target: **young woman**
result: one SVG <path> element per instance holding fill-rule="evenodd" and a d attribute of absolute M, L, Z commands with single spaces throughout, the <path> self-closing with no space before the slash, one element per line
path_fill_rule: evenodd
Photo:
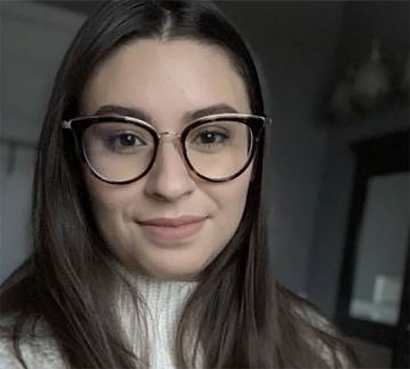
<path fill-rule="evenodd" d="M 57 75 L 40 140 L 34 184 L 32 218 L 34 255 L 4 283 L 1 298 L 2 324 L 0 351 L 0 367 L 15 368 L 277 368 L 353 368 L 354 360 L 335 328 L 310 305 L 275 282 L 271 274 L 264 222 L 263 191 L 264 142 L 269 122 L 265 115 L 256 68 L 245 44 L 232 26 L 211 4 L 203 2 L 122 0 L 107 3 L 83 25 L 68 52 Z"/>

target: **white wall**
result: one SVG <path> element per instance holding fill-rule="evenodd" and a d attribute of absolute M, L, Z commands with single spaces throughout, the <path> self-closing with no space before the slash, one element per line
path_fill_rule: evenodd
<path fill-rule="evenodd" d="M 34 148 L 27 148 L 17 145 L 13 154 L 11 146 L 1 141 L 0 227 L 0 283 L 26 258 L 29 252 L 28 223 L 35 148 L 52 83 L 58 65 L 74 34 L 84 20 L 82 16 L 50 7 L 46 5 L 20 1 L 0 1 L 1 31 L 1 102 L 0 111 L 1 131 L 0 135 L 2 139 L 10 139 L 32 144 Z"/>
<path fill-rule="evenodd" d="M 0 193 L 1 195 L 0 212 L 0 222 L 1 226 L 0 231 L 0 281 L 4 280 L 15 268 L 19 264 L 25 259 L 29 251 L 28 229 L 29 199 L 29 195 L 31 191 L 31 181 L 34 161 L 33 158 L 33 150 L 28 149 L 12 151 L 9 147 L 1 145 Z"/>

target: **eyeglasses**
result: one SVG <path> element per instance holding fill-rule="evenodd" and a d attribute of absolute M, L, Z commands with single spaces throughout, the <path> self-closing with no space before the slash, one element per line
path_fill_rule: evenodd
<path fill-rule="evenodd" d="M 267 120 L 265 117 L 245 114 L 234 114 L 228 113 L 211 115 L 195 120 L 185 127 L 181 133 L 177 133 L 169 131 L 159 132 L 151 125 L 137 118 L 125 116 L 94 116 L 77 118 L 62 122 L 62 128 L 72 130 L 83 157 L 93 174 L 102 181 L 113 184 L 126 184 L 136 181 L 146 175 L 153 166 L 161 140 L 168 136 L 178 139 L 183 157 L 189 169 L 202 179 L 212 182 L 224 182 L 236 178 L 248 168 L 255 154 L 259 138 Z"/>

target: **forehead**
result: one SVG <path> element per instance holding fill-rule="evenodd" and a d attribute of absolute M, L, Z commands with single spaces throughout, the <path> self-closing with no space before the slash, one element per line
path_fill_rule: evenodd
<path fill-rule="evenodd" d="M 114 105 L 137 109 L 149 117 L 153 123 L 168 120 L 178 120 L 185 116 L 187 111 L 204 110 L 207 106 L 228 105 L 239 112 L 250 113 L 248 97 L 244 82 L 232 65 L 229 58 L 223 50 L 216 46 L 205 45 L 191 40 L 177 40 L 164 42 L 153 40 L 139 40 L 122 47 L 99 65 L 91 77 L 82 97 L 82 113 L 86 115 L 94 114 L 104 105 Z"/>

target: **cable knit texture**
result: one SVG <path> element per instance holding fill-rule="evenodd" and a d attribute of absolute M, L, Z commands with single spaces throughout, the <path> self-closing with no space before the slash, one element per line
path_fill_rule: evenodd
<path fill-rule="evenodd" d="M 130 273 L 121 266 L 115 266 L 120 272 L 139 292 L 146 306 L 146 316 L 148 339 L 143 333 L 144 331 L 138 323 L 137 315 L 131 302 L 130 296 L 123 290 L 119 289 L 118 308 L 121 324 L 125 334 L 129 341 L 133 351 L 139 357 L 144 354 L 140 349 L 148 344 L 149 360 L 151 369 L 171 369 L 175 368 L 173 356 L 176 328 L 184 306 L 189 296 L 195 288 L 197 282 L 167 281 L 160 281 L 141 276 L 137 276 Z M 69 368 L 64 362 L 58 350 L 56 342 L 49 336 L 46 323 L 41 321 L 36 328 L 36 334 L 40 333 L 43 337 L 29 338 L 24 338 L 21 345 L 23 357 L 30 369 L 65 369 Z M 23 368 L 15 356 L 13 351 L 12 342 L 8 339 L 0 338 L 0 369 L 18 369 Z M 3 319 L 2 324 L 11 324 Z"/>

